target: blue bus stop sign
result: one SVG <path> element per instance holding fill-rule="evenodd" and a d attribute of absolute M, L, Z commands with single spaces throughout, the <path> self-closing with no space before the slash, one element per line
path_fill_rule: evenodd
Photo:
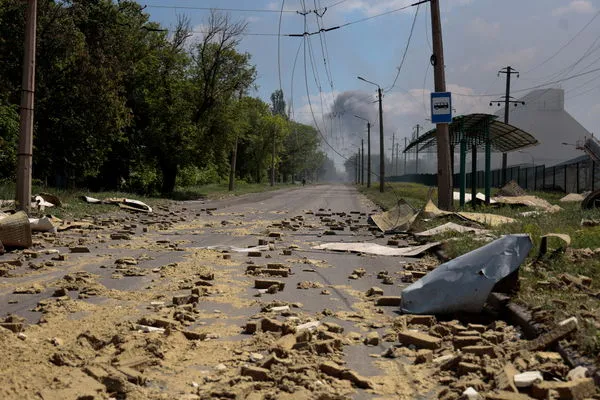
<path fill-rule="evenodd" d="M 452 123 L 452 113 L 451 92 L 432 92 L 431 95 L 431 121 L 433 124 L 442 123 Z"/>

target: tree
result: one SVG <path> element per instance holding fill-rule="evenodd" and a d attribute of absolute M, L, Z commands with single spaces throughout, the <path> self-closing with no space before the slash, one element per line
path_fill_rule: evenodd
<path fill-rule="evenodd" d="M 271 110 L 274 115 L 279 115 L 283 117 L 287 117 L 286 112 L 286 104 L 284 98 L 283 92 L 280 88 L 271 94 L 271 98 L 272 106 Z"/>

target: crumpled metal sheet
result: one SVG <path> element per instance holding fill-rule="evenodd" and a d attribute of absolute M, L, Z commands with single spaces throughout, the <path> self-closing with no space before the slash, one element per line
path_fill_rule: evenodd
<path fill-rule="evenodd" d="M 456 312 L 480 312 L 484 305 L 492 289 L 498 282 L 518 269 L 527 256 L 532 247 L 531 237 L 525 234 L 517 234 L 504 236 L 482 247 L 441 265 L 421 279 L 402 290 L 402 301 L 401 308 L 403 312 L 415 314 L 440 314 Z"/>
<path fill-rule="evenodd" d="M 369 216 L 372 220 L 381 231 L 385 233 L 390 232 L 407 232 L 417 217 L 418 213 L 408 204 L 406 202 L 400 201 L 395 207 L 386 212 Z"/>
<path fill-rule="evenodd" d="M 418 246 L 413 246 L 401 248 L 396 248 L 373 243 L 351 242 L 340 242 L 338 243 L 327 243 L 312 247 L 312 249 L 323 250 L 344 251 L 367 254 L 390 256 L 394 256 L 415 257 L 422 254 L 428 250 L 440 246 L 443 242 L 433 242 Z"/>

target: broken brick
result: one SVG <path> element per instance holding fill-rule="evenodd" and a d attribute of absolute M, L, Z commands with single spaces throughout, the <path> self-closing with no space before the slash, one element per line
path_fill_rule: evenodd
<path fill-rule="evenodd" d="M 596 389 L 594 382 L 592 378 L 585 378 L 572 381 L 562 382 L 546 381 L 534 384 L 532 391 L 532 396 L 539 399 L 547 399 L 550 391 L 554 391 L 558 393 L 560 399 L 578 400 L 582 400 L 591 396 L 595 393 Z"/>
<path fill-rule="evenodd" d="M 574 320 L 569 320 L 566 324 L 557 327 L 553 330 L 547 333 L 543 334 L 537 338 L 524 344 L 523 349 L 531 351 L 542 350 L 547 348 L 558 342 L 566 337 L 577 329 L 577 322 Z"/>
<path fill-rule="evenodd" d="M 264 368 L 252 366 L 241 366 L 241 376 L 247 376 L 251 377 L 255 381 L 267 381 L 272 380 L 270 376 L 270 371 Z"/>
<path fill-rule="evenodd" d="M 435 349 L 440 348 L 442 340 L 424 333 L 413 331 L 403 331 L 398 333 L 398 340 L 406 345 L 413 345 L 420 348 Z"/>

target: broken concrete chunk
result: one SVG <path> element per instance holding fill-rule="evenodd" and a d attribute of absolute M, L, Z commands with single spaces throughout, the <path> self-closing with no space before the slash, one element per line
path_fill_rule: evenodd
<path fill-rule="evenodd" d="M 372 331 L 367 334 L 364 340 L 364 344 L 366 345 L 377 346 L 379 343 L 380 339 L 379 335 L 377 331 Z"/>
<path fill-rule="evenodd" d="M 467 400 L 483 400 L 483 397 L 472 387 L 468 387 L 462 394 L 463 397 Z"/>
<path fill-rule="evenodd" d="M 271 286 L 276 285 L 281 292 L 285 288 L 285 283 L 280 281 L 274 280 L 270 280 L 258 279 L 254 281 L 256 282 L 254 287 L 258 289 L 269 289 Z"/>
<path fill-rule="evenodd" d="M 453 344 L 456 349 L 460 349 L 467 346 L 472 346 L 476 345 L 481 341 L 481 337 L 477 336 L 454 336 L 453 340 Z"/>
<path fill-rule="evenodd" d="M 261 330 L 265 332 L 278 332 L 282 331 L 283 327 L 283 323 L 274 319 L 269 318 L 265 318 L 261 320 Z"/>
<path fill-rule="evenodd" d="M 259 323 L 256 321 L 250 321 L 249 323 L 248 321 L 245 327 L 244 333 L 248 334 L 252 334 L 256 333 L 259 327 Z"/>
<path fill-rule="evenodd" d="M 255 381 L 268 381 L 272 380 L 270 376 L 270 371 L 264 368 L 252 366 L 241 366 L 241 376 L 247 376 L 251 377 Z"/>
<path fill-rule="evenodd" d="M 192 297 L 191 295 L 176 295 L 175 297 L 174 295 L 172 301 L 174 305 L 184 305 L 190 303 L 190 301 Z"/>
<path fill-rule="evenodd" d="M 553 330 L 547 333 L 543 334 L 537 338 L 531 341 L 524 344 L 523 347 L 526 350 L 532 351 L 545 349 L 551 346 L 561 340 L 567 337 L 568 335 L 577 330 L 577 324 L 576 320 L 569 319 L 564 325 L 560 326 L 560 325 Z"/>
<path fill-rule="evenodd" d="M 311 321 L 297 326 L 296 329 L 298 332 L 303 330 L 305 329 L 309 330 L 313 330 L 317 328 L 321 323 L 318 321 Z"/>
<path fill-rule="evenodd" d="M 536 383 L 542 382 L 544 380 L 542 375 L 540 371 L 529 371 L 514 375 L 514 383 L 517 388 L 525 388 L 530 387 Z"/>
<path fill-rule="evenodd" d="M 90 251 L 88 247 L 80 246 L 75 246 L 77 247 L 73 247 L 69 248 L 70 252 L 73 253 L 89 253 Z"/>
<path fill-rule="evenodd" d="M 417 353 L 415 361 L 415 364 L 421 364 L 428 363 L 433 361 L 433 351 L 428 349 L 419 349 Z"/>
<path fill-rule="evenodd" d="M 496 387 L 504 391 L 519 392 L 514 382 L 514 376 L 518 374 L 517 370 L 512 363 L 508 363 L 503 366 L 501 371 L 495 374 Z"/>
<path fill-rule="evenodd" d="M 366 296 L 380 296 L 384 294 L 384 290 L 378 287 L 372 287 L 366 291 Z"/>
<path fill-rule="evenodd" d="M 376 304 L 378 306 L 400 306 L 402 301 L 402 297 L 398 296 L 382 296 L 377 299 Z"/>
<path fill-rule="evenodd" d="M 582 366 L 578 366 L 568 372 L 567 376 L 567 380 L 572 381 L 574 381 L 578 379 L 583 379 L 587 377 L 588 369 L 588 368 Z"/>
<path fill-rule="evenodd" d="M 434 316 L 430 315 L 407 315 L 406 318 L 407 325 L 424 325 L 429 327 L 433 326 L 436 322 L 436 320 Z"/>
<path fill-rule="evenodd" d="M 463 353 L 469 354 L 473 354 L 481 357 L 482 356 L 486 355 L 491 357 L 492 358 L 496 358 L 497 356 L 495 350 L 493 346 L 488 346 L 482 345 L 480 346 L 477 345 L 473 346 L 466 346 L 461 349 Z"/>
<path fill-rule="evenodd" d="M 531 392 L 533 396 L 538 399 L 546 399 L 551 391 L 557 393 L 559 399 L 563 399 L 582 400 L 592 396 L 596 392 L 596 388 L 592 378 L 586 378 L 582 379 L 566 382 L 542 382 L 534 384 Z"/>
<path fill-rule="evenodd" d="M 402 343 L 406 345 L 413 345 L 419 348 L 436 349 L 440 347 L 442 340 L 439 338 L 434 337 L 427 334 L 415 331 L 402 331 L 398 333 L 398 340 Z"/>

